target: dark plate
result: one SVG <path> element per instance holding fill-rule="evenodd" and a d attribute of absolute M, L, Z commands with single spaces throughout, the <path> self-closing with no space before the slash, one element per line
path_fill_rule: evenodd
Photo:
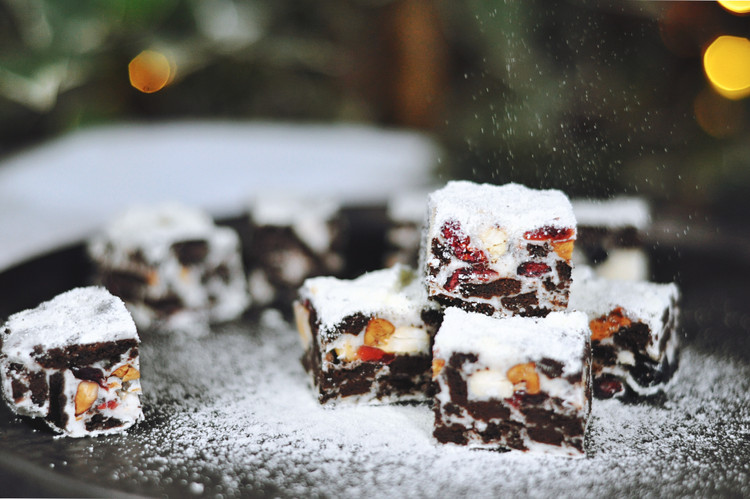
<path fill-rule="evenodd" d="M 143 337 L 141 356 L 146 421 L 122 435 L 79 439 L 58 438 L 41 425 L 0 408 L 0 495 L 113 496 L 131 494 L 151 496 L 207 495 L 212 496 L 436 497 L 565 496 L 750 496 L 750 310 L 747 305 L 748 261 L 696 246 L 679 249 L 658 246 L 652 253 L 656 280 L 677 280 L 682 289 L 683 345 L 679 374 L 665 396 L 637 404 L 598 400 L 594 406 L 587 436 L 588 454 L 585 460 L 472 450 L 435 444 L 431 437 L 431 412 L 427 406 L 345 407 L 329 410 L 319 407 L 309 392 L 298 359 L 301 353 L 295 330 L 275 315 L 222 326 L 206 339 L 187 341 L 161 337 Z M 85 284 L 89 269 L 82 247 L 74 245 L 0 273 L 0 314 L 4 316 L 36 304 L 72 287 Z"/>

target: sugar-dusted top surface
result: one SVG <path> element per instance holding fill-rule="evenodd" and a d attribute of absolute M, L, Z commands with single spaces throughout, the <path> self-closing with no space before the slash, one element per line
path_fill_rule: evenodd
<path fill-rule="evenodd" d="M 445 220 L 458 219 L 468 233 L 480 230 L 490 224 L 502 227 L 513 237 L 519 237 L 523 232 L 547 226 L 563 228 L 575 228 L 576 220 L 570 201 L 564 193 L 558 190 L 537 190 L 513 183 L 503 185 L 479 184 L 467 181 L 450 181 L 444 187 L 430 194 L 428 199 L 433 224 L 440 227 Z"/>
<path fill-rule="evenodd" d="M 643 281 L 612 280 L 601 278 L 588 271 L 586 267 L 574 271 L 569 300 L 569 309 L 582 311 L 591 317 L 597 317 L 608 313 L 618 307 L 622 307 L 631 320 L 643 322 L 649 326 L 652 331 L 660 331 L 662 327 L 661 321 L 665 310 L 678 300 L 680 295 L 679 288 L 673 283 L 666 284 Z"/>
<path fill-rule="evenodd" d="M 341 206 L 340 202 L 332 198 L 322 198 L 295 196 L 279 193 L 255 196 L 250 202 L 250 215 L 255 223 L 262 225 L 287 226 L 304 219 L 313 218 L 324 221 L 332 219 L 337 213 Z"/>
<path fill-rule="evenodd" d="M 311 249 L 317 252 L 323 252 L 328 249 L 331 244 L 331 231 L 328 224 L 335 219 L 341 208 L 340 202 L 331 198 L 321 198 L 294 196 L 279 194 L 269 194 L 254 198 L 249 205 L 250 216 L 254 224 L 259 226 L 290 227 L 299 238 Z"/>
<path fill-rule="evenodd" d="M 582 368 L 582 356 L 589 333 L 587 316 L 581 312 L 553 312 L 544 318 L 511 317 L 497 318 L 464 311 L 454 307 L 446 308 L 444 319 L 435 339 L 434 351 L 444 358 L 449 358 L 452 353 L 478 353 L 481 362 L 497 368 L 518 363 L 522 359 L 548 357 L 564 364 L 566 372 L 579 372 Z"/>
<path fill-rule="evenodd" d="M 422 310 L 428 306 L 425 287 L 413 269 L 404 265 L 397 264 L 390 268 L 366 273 L 353 280 L 344 280 L 331 277 L 317 277 L 307 279 L 300 291 L 301 298 L 310 300 L 324 329 L 332 328 L 347 316 L 357 313 L 375 316 L 399 316 L 415 324 L 419 323 Z"/>
<path fill-rule="evenodd" d="M 88 344 L 126 339 L 138 339 L 136 327 L 122 300 L 111 294 L 104 287 L 92 286 L 73 289 L 57 296 L 49 301 L 41 303 L 38 307 L 20 312 L 10 316 L 4 327 L 9 331 L 3 342 L 3 351 L 10 357 L 16 354 L 22 355 L 32 350 L 34 346 L 41 345 L 46 349 L 62 347 L 77 344 Z"/>
<path fill-rule="evenodd" d="M 122 213 L 103 229 L 102 236 L 119 246 L 131 248 L 136 247 L 144 248 L 168 246 L 171 242 L 205 237 L 214 227 L 214 221 L 208 214 L 197 208 L 175 203 L 165 203 L 156 205 L 142 205 L 134 206 Z"/>
<path fill-rule="evenodd" d="M 649 226 L 651 219 L 649 203 L 644 198 L 622 196 L 609 199 L 572 199 L 571 203 L 579 226 L 586 226 L 612 228 L 633 227 L 639 230 L 644 230 Z"/>

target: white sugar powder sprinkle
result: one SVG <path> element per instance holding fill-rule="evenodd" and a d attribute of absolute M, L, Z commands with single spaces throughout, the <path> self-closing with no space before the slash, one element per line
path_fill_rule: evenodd
<path fill-rule="evenodd" d="M 390 268 L 370 272 L 352 280 L 344 280 L 331 277 L 318 277 L 307 279 L 300 291 L 300 298 L 310 299 L 324 328 L 332 328 L 347 316 L 360 312 L 365 315 L 380 316 L 384 314 L 398 316 L 415 324 L 420 324 L 422 310 L 428 306 L 426 290 L 414 270 L 401 264 L 397 264 Z"/>
<path fill-rule="evenodd" d="M 460 221 L 467 233 L 478 232 L 482 227 L 486 228 L 487 219 L 493 224 L 502 227 L 514 238 L 520 237 L 524 232 L 547 226 L 562 228 L 576 228 L 576 220 L 569 199 L 561 190 L 541 190 L 531 189 L 519 184 L 511 183 L 499 186 L 490 184 L 478 184 L 466 181 L 451 181 L 443 188 L 433 192 L 429 195 L 432 223 L 439 227 L 447 220 L 454 219 Z"/>
<path fill-rule="evenodd" d="M 506 369 L 523 359 L 548 357 L 563 363 L 566 373 L 570 374 L 582 371 L 582 357 L 589 333 L 587 317 L 581 312 L 554 312 L 543 318 L 510 317 L 498 318 L 467 312 L 457 308 L 448 308 L 435 339 L 435 352 L 439 351 L 442 358 L 450 358 L 452 353 L 467 353 L 480 352 L 481 361 L 493 368 Z"/>
<path fill-rule="evenodd" d="M 70 290 L 32 309 L 26 310 L 10 316 L 6 324 L 12 333 L 5 338 L 3 348 L 6 354 L 12 359 L 18 355 L 22 357 L 29 354 L 35 345 L 41 345 L 45 348 L 57 348 L 75 344 L 88 344 L 104 341 L 114 341 L 123 339 L 138 338 L 135 325 L 122 300 L 112 295 L 102 287 L 93 286 Z"/>
<path fill-rule="evenodd" d="M 432 437 L 432 412 L 426 405 L 323 408 L 315 401 L 298 360 L 302 353 L 295 330 L 270 314 L 261 327 L 249 325 L 228 326 L 200 342 L 144 338 L 141 355 L 146 421 L 123 435 L 76 442 L 55 440 L 15 422 L 6 432 L 9 437 L 22 433 L 31 442 L 15 452 L 37 454 L 39 463 L 57 462 L 56 470 L 95 484 L 126 492 L 177 497 L 201 493 L 214 497 L 509 497 L 601 497 L 616 496 L 661 497 L 729 495 L 750 495 L 750 469 L 748 463 L 750 365 L 690 348 L 684 352 L 678 376 L 663 401 L 630 406 L 617 401 L 595 401 L 587 437 L 588 454 L 585 459 L 494 452 L 437 444 Z"/>

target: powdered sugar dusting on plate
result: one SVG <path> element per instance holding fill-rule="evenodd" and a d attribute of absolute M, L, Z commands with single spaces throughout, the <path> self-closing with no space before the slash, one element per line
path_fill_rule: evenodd
<path fill-rule="evenodd" d="M 74 442 L 54 440 L 38 432 L 20 452 L 40 451 L 37 461 L 64 473 L 122 491 L 148 495 L 191 496 L 201 490 L 205 496 L 340 497 L 484 497 L 515 496 L 548 497 L 748 495 L 749 472 L 750 366 L 688 347 L 667 397 L 635 406 L 615 401 L 594 401 L 587 439 L 587 459 L 578 459 L 476 450 L 436 443 L 432 437 L 432 413 L 428 405 L 323 408 L 316 402 L 298 360 L 302 353 L 295 330 L 270 314 L 262 324 L 227 325 L 199 342 L 182 342 L 165 338 L 144 338 L 141 354 L 146 421 L 124 435 Z M 29 428 L 17 422 L 3 429 L 6 434 L 29 433 Z"/>

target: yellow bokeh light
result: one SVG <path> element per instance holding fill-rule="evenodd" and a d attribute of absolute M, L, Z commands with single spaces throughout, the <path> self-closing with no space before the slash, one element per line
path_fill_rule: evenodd
<path fill-rule="evenodd" d="M 173 78 L 173 70 L 172 65 L 169 60 L 163 53 L 152 50 L 145 50 L 132 59 L 128 66 L 130 82 L 133 87 L 145 93 L 152 93 L 160 90 L 166 86 Z"/>
<path fill-rule="evenodd" d="M 734 13 L 743 14 L 750 13 L 750 0 L 718 0 L 718 3 L 727 10 Z"/>
<path fill-rule="evenodd" d="M 740 99 L 750 95 L 750 40 L 741 37 L 729 36 L 720 36 L 710 44 L 704 53 L 703 59 L 704 71 L 709 80 L 718 93 L 725 97 L 732 99 Z"/>
<path fill-rule="evenodd" d="M 697 123 L 707 134 L 720 139 L 732 137 L 738 135 L 742 130 L 746 121 L 744 107 L 741 103 L 726 99 L 712 90 L 711 88 L 706 88 L 696 96 L 693 105 L 694 116 Z"/>

